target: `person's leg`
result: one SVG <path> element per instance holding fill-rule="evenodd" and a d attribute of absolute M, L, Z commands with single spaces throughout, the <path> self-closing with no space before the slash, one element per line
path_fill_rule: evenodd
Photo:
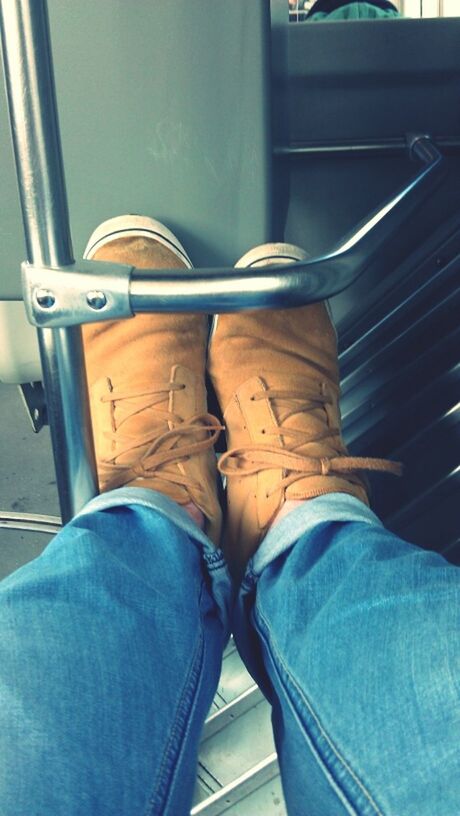
<path fill-rule="evenodd" d="M 439 557 L 411 547 L 385 531 L 370 511 L 363 470 L 401 472 L 398 464 L 349 455 L 340 433 L 339 382 L 336 336 L 325 304 L 319 303 L 295 309 L 219 316 L 212 339 L 208 367 L 224 416 L 229 448 L 218 464 L 227 478 L 228 532 L 225 549 L 235 577 L 245 574 L 236 625 L 237 641 L 248 665 L 273 701 L 275 731 L 290 816 L 331 816 L 335 814 L 452 815 L 460 813 L 460 761 L 457 747 L 460 725 L 458 702 L 458 631 L 459 573 Z M 283 244 L 254 248 L 239 262 L 240 266 L 262 266 L 305 257 L 301 249 Z"/>
<path fill-rule="evenodd" d="M 186 816 L 191 808 L 199 735 L 217 685 L 226 630 L 226 567 L 209 541 L 184 512 L 171 501 L 151 491 L 132 488 L 101 495 L 49 544 L 42 555 L 3 581 L 0 589 L 0 813 L 5 816 L 30 813 L 36 816 L 133 815 Z M 204 562 L 211 564 L 214 587 Z"/>
<path fill-rule="evenodd" d="M 205 375 L 207 324 L 205 315 L 151 314 L 124 321 L 93 324 L 82 329 L 99 483 L 103 494 L 56 538 L 44 555 L 6 580 L 1 589 L 0 715 L 3 719 L 0 740 L 0 814 L 66 814 L 152 814 L 187 814 L 191 800 L 199 732 L 218 679 L 229 587 L 219 546 L 221 512 L 217 494 L 214 443 L 221 426 L 207 411 Z M 141 216 L 125 216 L 107 221 L 92 234 L 85 257 L 149 268 L 192 267 L 189 258 L 175 236 L 160 223 Z"/>
<path fill-rule="evenodd" d="M 457 816 L 460 810 L 460 571 L 437 555 L 404 542 L 385 529 L 367 507 L 352 497 L 333 494 L 305 503 L 272 528 L 253 559 L 242 588 L 237 639 L 248 666 L 273 703 L 273 724 L 289 816 L 332 816 L 346 814 L 398 816 Z"/>

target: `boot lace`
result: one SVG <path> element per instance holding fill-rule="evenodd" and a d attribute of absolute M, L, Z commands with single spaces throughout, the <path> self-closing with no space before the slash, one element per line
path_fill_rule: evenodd
<path fill-rule="evenodd" d="M 107 489 L 113 489 L 140 478 L 157 479 L 161 483 L 184 489 L 188 495 L 204 493 L 203 487 L 188 475 L 183 468 L 176 466 L 213 447 L 223 429 L 216 417 L 208 413 L 199 413 L 185 420 L 179 415 L 162 406 L 171 392 L 183 390 L 187 387 L 176 381 L 150 384 L 148 389 L 135 392 L 115 388 L 100 401 L 112 403 L 112 430 L 104 432 L 104 437 L 117 442 L 116 451 L 113 456 L 101 459 Z M 129 420 L 145 411 L 152 411 L 152 421 L 147 432 L 140 434 L 129 430 Z M 115 403 L 124 402 L 124 411 L 119 421 L 115 424 L 114 413 Z M 117 460 L 132 453 L 133 464 L 121 464 Z M 163 432 L 158 430 L 165 425 L 174 426 Z M 195 442 L 197 435 L 205 437 Z"/>
<path fill-rule="evenodd" d="M 267 498 L 278 490 L 286 488 L 305 477 L 317 475 L 343 475 L 353 478 L 355 471 L 378 471 L 398 475 L 402 474 L 402 464 L 377 458 L 353 457 L 342 454 L 337 449 L 337 456 L 308 456 L 298 450 L 307 444 L 317 443 L 327 439 L 340 438 L 340 429 L 331 427 L 320 433 L 311 434 L 302 429 L 282 426 L 291 417 L 304 414 L 333 403 L 331 395 L 316 393 L 307 394 L 305 390 L 301 391 L 268 388 L 254 393 L 250 399 L 254 401 L 262 400 L 277 401 L 278 426 L 267 427 L 259 431 L 266 436 L 281 438 L 285 446 L 256 443 L 230 449 L 222 455 L 218 463 L 218 470 L 226 477 L 252 475 L 271 469 L 282 469 L 284 477 L 267 491 Z M 280 401 L 287 404 L 285 411 L 281 410 Z"/>

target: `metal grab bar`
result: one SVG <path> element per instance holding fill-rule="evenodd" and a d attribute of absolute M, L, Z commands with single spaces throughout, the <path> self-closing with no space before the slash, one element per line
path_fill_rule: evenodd
<path fill-rule="evenodd" d="M 162 271 L 133 269 L 131 274 L 130 301 L 133 313 L 153 311 L 199 311 L 212 314 L 248 309 L 294 307 L 330 298 L 347 288 L 366 270 L 411 214 L 437 185 L 444 175 L 444 160 L 434 143 L 426 134 L 408 137 L 409 152 L 425 165 L 424 169 L 407 185 L 355 228 L 353 232 L 341 240 L 338 246 L 325 255 L 306 261 L 271 267 L 240 269 L 196 269 L 192 279 L 177 270 Z"/>
<path fill-rule="evenodd" d="M 58 120 L 46 0 L 0 0 L 0 23 L 4 74 L 28 259 L 31 263 L 64 267 L 73 261 Z M 38 336 L 62 518 L 66 522 L 98 491 L 80 327 L 38 330 Z"/>
<path fill-rule="evenodd" d="M 434 188 L 443 175 L 444 165 L 442 156 L 428 136 L 417 135 L 408 138 L 408 150 L 425 165 L 424 169 L 406 186 L 364 221 L 331 252 L 312 260 L 260 268 L 238 269 L 233 268 L 195 269 L 193 276 L 181 269 L 166 270 L 138 269 L 120 265 L 86 261 L 60 268 L 23 264 L 24 299 L 30 321 L 37 326 L 60 327 L 94 321 L 119 319 L 141 312 L 191 312 L 220 313 L 249 309 L 294 307 L 329 298 L 348 287 L 372 264 L 378 254 L 382 264 L 382 252 L 406 219 Z"/>

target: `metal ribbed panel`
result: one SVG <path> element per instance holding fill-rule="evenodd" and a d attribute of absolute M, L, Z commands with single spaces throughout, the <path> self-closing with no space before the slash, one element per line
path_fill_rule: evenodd
<path fill-rule="evenodd" d="M 460 560 L 458 544 L 459 516 L 457 508 L 460 450 L 459 417 L 460 385 L 460 294 L 458 282 L 460 269 L 460 232 L 458 222 L 459 119 L 452 115 L 460 89 L 456 41 L 460 21 L 401 21 L 394 24 L 390 62 L 388 58 L 388 24 L 300 25 L 285 27 L 282 55 L 276 39 L 274 101 L 279 221 L 286 239 L 313 253 L 338 239 L 411 170 L 402 153 L 404 135 L 416 127 L 440 139 L 449 161 L 449 172 L 441 187 L 394 238 L 394 256 L 384 269 L 372 268 L 331 303 L 339 334 L 344 436 L 353 454 L 388 457 L 402 460 L 406 469 L 402 479 L 372 478 L 373 507 L 391 529 L 417 544 L 443 552 L 453 561 Z"/>
<path fill-rule="evenodd" d="M 285 811 L 271 725 L 271 708 L 246 670 L 231 639 L 224 654 L 222 671 L 218 689 L 211 710 L 204 727 L 200 749 L 193 813 L 214 816 L 223 813 L 250 816 L 264 816 L 268 813 L 274 816 L 285 816 Z"/>
<path fill-rule="evenodd" d="M 456 502 L 460 479 L 458 466 L 460 458 L 460 329 L 458 317 L 460 313 L 460 291 L 459 287 L 460 257 L 448 258 L 457 243 L 450 237 L 438 247 L 436 272 L 423 276 L 423 264 L 414 263 L 412 288 L 396 307 L 382 301 L 378 308 L 385 316 L 372 326 L 367 326 L 361 335 L 341 352 L 343 398 L 342 405 L 344 432 L 352 451 L 358 455 L 369 454 L 399 459 L 405 464 L 403 480 L 373 479 L 375 509 L 388 526 L 403 537 L 422 546 L 442 552 L 453 561 L 459 560 L 458 541 L 459 518 Z"/>

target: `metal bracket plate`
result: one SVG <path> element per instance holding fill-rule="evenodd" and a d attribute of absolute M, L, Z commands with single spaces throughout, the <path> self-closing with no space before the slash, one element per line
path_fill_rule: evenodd
<path fill-rule="evenodd" d="M 34 432 L 38 433 L 44 425 L 48 424 L 45 395 L 43 385 L 40 381 L 35 382 L 19 384 L 18 388 L 22 398 Z"/>
<path fill-rule="evenodd" d="M 66 327 L 80 324 L 133 317 L 129 292 L 132 267 L 124 265 L 95 261 L 82 260 L 77 263 L 59 268 L 37 266 L 26 262 L 22 264 L 22 278 L 25 307 L 29 321 L 34 325 L 40 328 Z"/>

